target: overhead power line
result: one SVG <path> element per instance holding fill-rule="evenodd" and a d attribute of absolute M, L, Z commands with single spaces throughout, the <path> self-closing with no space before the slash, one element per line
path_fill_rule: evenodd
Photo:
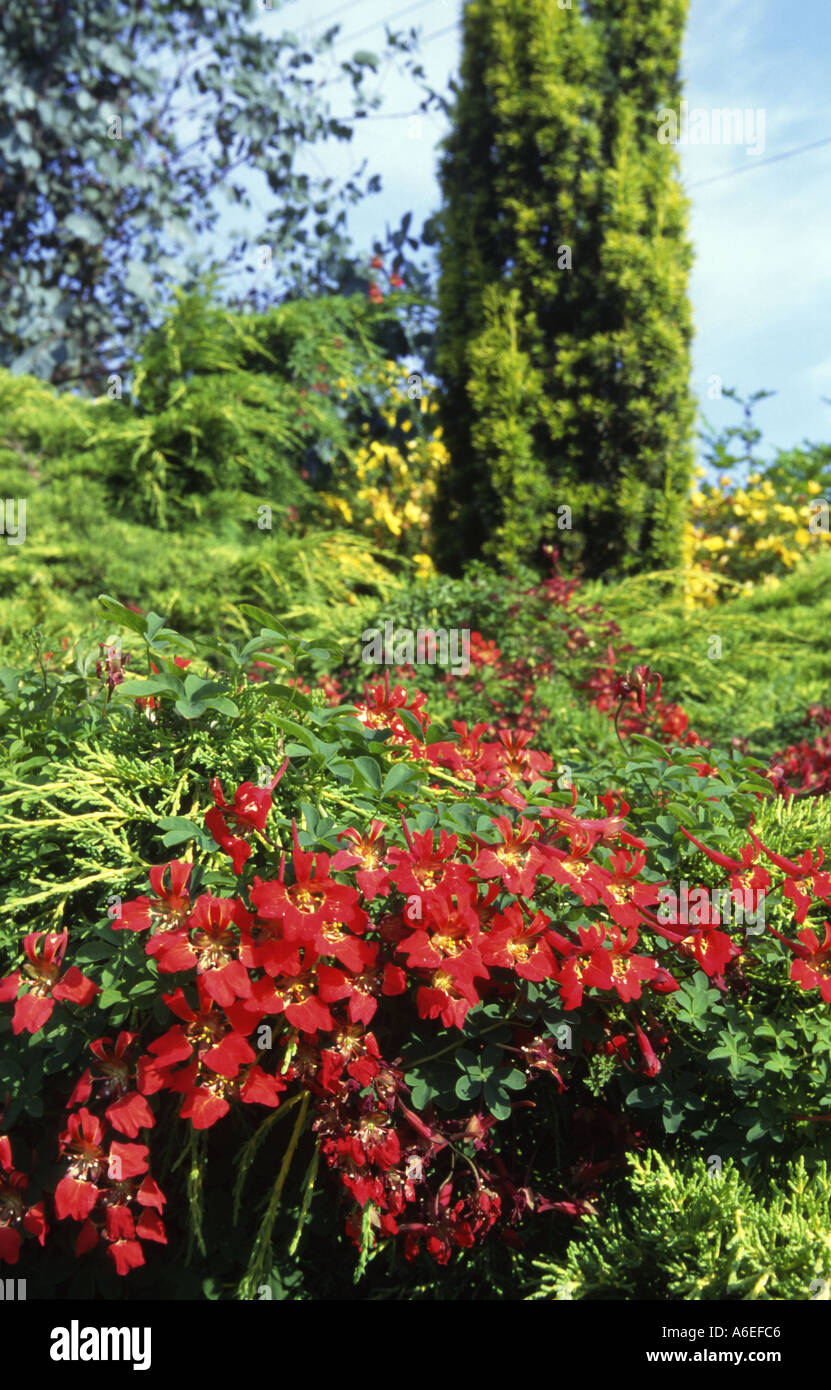
<path fill-rule="evenodd" d="M 759 167 L 788 159 L 814 149 L 831 145 L 831 136 L 822 139 L 767 158 L 753 160 L 753 162 L 707 179 L 698 181 L 690 186 L 690 190 L 699 188 L 749 172 Z"/>
<path fill-rule="evenodd" d="M 351 3 L 340 5 L 333 10 L 322 16 L 313 20 L 314 25 L 321 25 L 326 24 L 328 20 L 338 18 L 355 8 L 360 4 L 365 3 L 365 0 L 351 0 Z M 289 0 L 290 4 L 293 1 Z"/>
<path fill-rule="evenodd" d="M 433 0 L 416 0 L 415 4 L 410 4 L 392 15 L 368 25 L 348 35 L 338 38 L 337 43 L 349 43 L 379 28 L 382 24 L 389 27 L 392 22 L 416 10 L 422 9 L 425 4 L 433 3 Z"/>

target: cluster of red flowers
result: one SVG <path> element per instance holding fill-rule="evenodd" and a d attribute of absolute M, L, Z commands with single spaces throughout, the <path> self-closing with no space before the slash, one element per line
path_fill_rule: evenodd
<path fill-rule="evenodd" d="M 168 1243 L 160 1214 L 166 1199 L 148 1171 L 148 1147 L 115 1136 L 137 1137 L 140 1129 L 153 1128 L 156 1119 L 144 1096 L 135 1089 L 135 1073 L 124 1056 L 138 1035 L 121 1032 L 116 1040 L 106 1036 L 90 1044 L 95 1070 L 86 1069 L 69 1097 L 67 1127 L 58 1138 L 58 1155 L 64 1166 L 52 1200 L 57 1221 L 72 1219 L 80 1224 L 73 1246 L 78 1257 L 103 1241 L 119 1275 L 145 1263 L 142 1241 Z M 42 1247 L 49 1231 L 43 1200 L 27 1208 L 24 1198 L 29 1178 L 13 1169 L 9 1137 L 0 1136 L 0 1163 L 5 1175 L 0 1181 L 0 1260 L 17 1264 L 23 1232 L 34 1235 Z M 85 1106 L 95 1084 L 100 1084 L 100 1102 L 109 1101 L 102 1119 Z M 108 1141 L 104 1139 L 108 1130 L 115 1131 Z"/>
<path fill-rule="evenodd" d="M 376 280 L 372 280 L 369 284 L 368 293 L 371 303 L 381 303 L 384 299 L 384 295 Z M 394 290 L 403 288 L 404 280 L 394 269 L 389 276 L 389 287 Z M 376 255 L 370 260 L 370 269 L 374 271 L 384 271 L 383 261 L 380 256 Z"/>
<path fill-rule="evenodd" d="M 28 934 L 23 941 L 25 961 L 22 971 L 15 971 L 0 980 L 0 1003 L 16 1000 L 13 1022 L 13 1032 L 18 1035 L 22 1030 L 33 1034 L 48 1021 L 58 1000 L 84 1005 L 90 1003 L 99 988 L 74 966 L 61 973 L 62 963 L 69 939 L 67 931 L 60 933 L 37 932 Z M 21 983 L 26 987 L 20 994 Z"/>
<path fill-rule="evenodd" d="M 590 692 L 592 705 L 613 718 L 617 715 L 617 727 L 622 737 L 635 733 L 647 735 L 667 744 L 681 744 L 690 746 L 707 745 L 707 741 L 690 728 L 689 718 L 679 704 L 662 700 L 660 678 L 651 681 L 653 674 L 646 667 L 638 666 L 621 677 L 616 653 L 609 644 L 605 664 L 600 664 L 584 684 L 584 688 Z"/>
<path fill-rule="evenodd" d="M 40 1245 L 44 1245 L 49 1230 L 42 1201 L 28 1206 L 25 1197 L 29 1183 L 28 1176 L 13 1167 L 11 1144 L 7 1135 L 0 1138 L 0 1261 L 13 1265 L 18 1262 L 23 1233 L 29 1233 L 36 1237 Z"/>
<path fill-rule="evenodd" d="M 385 682 L 368 688 L 356 708 L 363 723 L 392 730 L 390 741 L 497 806 L 487 837 L 414 830 L 402 819 L 402 843 L 388 843 L 395 829 L 378 820 L 341 830 L 336 854 L 303 850 L 295 824 L 290 849 L 279 852 L 276 874 L 247 876 L 255 845 L 274 856 L 267 830 L 273 795 L 289 759 L 264 788 L 245 781 L 229 799 L 216 778 L 205 824 L 243 882 L 232 897 L 192 892 L 193 865 L 176 859 L 150 870 L 150 892 L 122 905 L 113 927 L 146 936 L 145 949 L 160 974 L 181 977 L 163 999 L 175 1021 L 151 1042 L 126 1032 L 91 1043 L 94 1061 L 73 1089 L 58 1152 L 67 1166 L 54 1194 L 55 1216 L 81 1223 L 74 1247 L 79 1255 L 103 1241 L 119 1274 L 144 1262 L 142 1242 L 167 1240 L 160 1214 L 165 1198 L 148 1171 L 148 1145 L 133 1142 L 156 1124 L 149 1098 L 165 1092 L 181 1098 L 179 1115 L 197 1131 L 212 1127 L 237 1103 L 277 1108 L 289 1089 L 309 1093 L 319 1148 L 353 1204 L 347 1229 L 359 1243 L 401 1234 L 408 1258 L 424 1247 L 441 1263 L 497 1226 L 508 1236 L 526 1208 L 581 1212 L 580 1200 L 554 1202 L 515 1184 L 492 1145 L 493 1114 L 477 1109 L 461 1120 L 416 1113 L 399 1059 L 384 1059 L 372 1027 L 385 998 L 451 1030 L 462 1030 L 472 1007 L 498 999 L 508 1009 L 527 983 L 551 982 L 566 1013 L 609 997 L 628 1007 L 611 1022 L 604 1010 L 602 1041 L 588 1045 L 647 1077 L 656 1075 L 668 1037 L 646 1001 L 679 988 L 672 969 L 702 969 L 722 991 L 743 948 L 709 904 L 679 918 L 660 909 L 663 885 L 644 877 L 647 846 L 627 829 L 628 804 L 614 791 L 599 798 L 605 815 L 578 815 L 574 788 L 570 806 L 550 804 L 552 759 L 532 748 L 527 730 L 485 739 L 485 725 L 455 724 L 455 739 L 426 744 L 425 696 Z M 774 931 L 794 957 L 791 978 L 831 999 L 831 924 L 821 941 L 806 918 L 814 903 L 831 904 L 831 880 L 818 850 L 794 862 L 772 853 L 754 835 L 735 859 L 688 837 L 753 909 L 773 889 L 769 865 L 778 868 L 799 929 L 795 942 Z M 14 1031 L 37 1032 L 58 1002 L 88 1006 L 98 988 L 74 967 L 60 973 L 69 934 L 33 933 L 24 940 L 25 967 L 0 981 L 0 1001 L 15 1000 Z M 17 1258 L 21 1228 L 43 1240 L 47 1229 L 42 1204 L 26 1210 L 6 1139 L 0 1141 L 5 1178 L 0 1188 L 0 1258 Z M 568 1048 L 518 1025 L 506 1050 L 521 1060 L 520 1084 L 546 1074 L 562 1089 L 574 1059 Z M 646 704 L 651 673 L 635 670 L 627 693 Z M 475 1159 L 449 1167 L 460 1143 L 473 1147 Z M 584 920 L 570 927 L 562 915 L 579 902 Z M 96 1086 L 101 1114 L 87 1105 Z"/>
<path fill-rule="evenodd" d="M 831 709 L 813 704 L 809 708 L 804 722 L 815 724 L 823 731 L 812 740 L 803 739 L 773 756 L 768 774 L 776 790 L 786 798 L 796 795 L 821 795 L 831 793 Z"/>

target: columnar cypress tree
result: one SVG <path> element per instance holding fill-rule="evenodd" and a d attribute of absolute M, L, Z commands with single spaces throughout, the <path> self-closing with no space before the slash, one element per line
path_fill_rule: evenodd
<path fill-rule="evenodd" d="M 460 89 L 441 164 L 442 200 L 437 364 L 445 384 L 445 434 L 452 460 L 444 480 L 435 519 L 445 561 L 452 569 L 479 552 L 504 564 L 536 558 L 544 540 L 555 540 L 590 573 L 676 565 L 691 462 L 689 435 L 694 413 L 689 386 L 690 315 L 686 292 L 691 253 L 686 237 L 686 204 L 678 185 L 676 152 L 657 138 L 656 112 L 681 100 L 678 70 L 686 0 L 476 0 L 465 7 Z"/>

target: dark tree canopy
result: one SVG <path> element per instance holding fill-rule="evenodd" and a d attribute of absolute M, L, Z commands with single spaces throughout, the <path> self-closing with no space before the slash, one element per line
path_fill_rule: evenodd
<path fill-rule="evenodd" d="M 208 5 L 194 0 L 5 0 L 0 15 L 0 366 L 99 391 L 108 371 L 123 370 L 168 298 L 171 287 L 206 271 L 258 265 L 259 245 L 268 246 L 272 287 L 278 274 L 284 287 L 341 288 L 348 249 L 345 223 L 349 205 L 380 185 L 361 168 L 338 182 L 308 173 L 307 151 L 322 141 L 351 139 L 352 127 L 342 121 L 347 109 L 364 112 L 377 101 L 366 94 L 367 79 L 378 66 L 377 56 L 363 51 L 340 63 L 336 79 L 324 83 L 316 59 L 331 52 L 337 28 L 310 42 L 286 31 L 273 38 L 273 17 L 253 0 Z M 201 252 L 196 236 L 216 230 L 225 202 L 252 207 L 251 169 L 260 173 L 263 212 L 249 215 L 244 232 L 231 241 L 223 265 Z M 341 286 L 326 282 L 334 267 Z M 403 55 L 407 44 L 389 40 Z"/>

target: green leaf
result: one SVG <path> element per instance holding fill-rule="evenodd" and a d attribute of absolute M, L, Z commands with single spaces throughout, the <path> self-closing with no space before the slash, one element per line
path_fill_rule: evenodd
<path fill-rule="evenodd" d="M 464 1101 L 470 1101 L 480 1094 L 482 1087 L 481 1080 L 477 1079 L 469 1073 L 465 1072 L 457 1080 L 455 1084 L 455 1092 L 458 1097 Z"/>
<path fill-rule="evenodd" d="M 98 220 L 88 213 L 71 213 L 64 219 L 63 227 L 71 236 L 80 238 L 90 245 L 101 245 L 104 239 L 104 229 Z"/>
<path fill-rule="evenodd" d="M 514 1068 L 505 1074 L 499 1073 L 499 1080 L 501 1085 L 512 1090 L 521 1090 L 525 1088 L 527 1084 L 527 1079 L 525 1075 L 521 1070 Z"/>
<path fill-rule="evenodd" d="M 99 595 L 98 601 L 108 614 L 118 619 L 121 624 L 143 636 L 145 632 L 145 620 L 143 616 L 135 613 L 117 600 L 107 594 Z"/>
<path fill-rule="evenodd" d="M 677 1098 L 673 1097 L 664 1102 L 663 1113 L 663 1123 L 665 1131 L 670 1134 L 676 1133 L 684 1120 L 685 1107 Z"/>
<path fill-rule="evenodd" d="M 669 761 L 667 749 L 649 737 L 640 734 L 634 733 L 629 736 L 633 742 L 636 742 L 646 748 L 657 757 L 664 761 Z"/>
<path fill-rule="evenodd" d="M 366 755 L 360 755 L 353 760 L 355 766 L 368 785 L 376 790 L 380 790 L 382 783 L 381 770 L 376 760 Z"/>
<path fill-rule="evenodd" d="M 167 832 L 162 839 L 162 844 L 167 848 L 183 843 L 192 839 L 196 841 L 199 848 L 209 852 L 215 851 L 218 847 L 208 832 L 200 825 L 188 818 L 182 817 L 166 817 L 160 819 L 158 823 L 159 828 Z"/>
<path fill-rule="evenodd" d="M 238 717 L 239 713 L 239 708 L 231 699 L 223 695 L 208 699 L 206 702 L 207 707 L 216 710 L 216 711 L 229 717 Z"/>
<path fill-rule="evenodd" d="M 98 1000 L 100 1007 L 106 1010 L 117 1004 L 124 1004 L 126 1001 L 124 996 L 118 989 L 112 988 L 108 988 L 103 990 Z"/>
<path fill-rule="evenodd" d="M 405 763 L 398 763 L 390 768 L 384 780 L 381 793 L 384 798 L 394 791 L 402 789 L 406 783 L 415 781 L 411 767 Z"/>
<path fill-rule="evenodd" d="M 423 742 L 424 736 L 422 727 L 415 715 L 410 711 L 404 708 L 397 710 L 398 716 L 409 732 L 419 743 Z"/>
<path fill-rule="evenodd" d="M 245 603 L 238 606 L 244 615 L 261 624 L 262 629 L 269 633 L 273 633 L 287 639 L 289 635 L 288 630 L 275 618 L 256 606 Z"/>
<path fill-rule="evenodd" d="M 145 679 L 132 679 L 124 681 L 117 686 L 115 692 L 118 696 L 131 697 L 145 697 L 165 693 L 169 694 L 177 692 L 172 691 L 170 681 L 162 677 L 149 677 Z"/>
<path fill-rule="evenodd" d="M 183 718 L 190 719 L 195 719 L 201 716 L 205 711 L 207 707 L 206 703 L 201 701 L 192 701 L 183 697 L 176 701 L 174 708 Z"/>

